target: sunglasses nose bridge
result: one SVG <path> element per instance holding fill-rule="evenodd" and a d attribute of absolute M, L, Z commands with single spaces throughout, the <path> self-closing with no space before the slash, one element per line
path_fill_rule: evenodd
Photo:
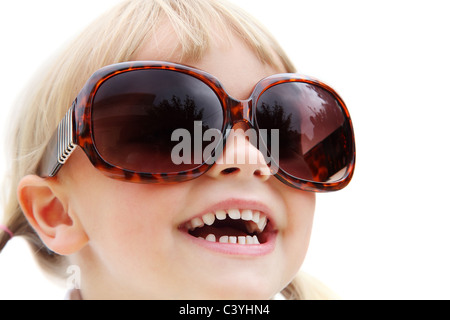
<path fill-rule="evenodd" d="M 252 108 L 252 103 L 251 99 L 245 100 L 240 100 L 230 99 L 229 103 L 231 122 L 232 126 L 239 122 L 244 122 L 252 125 L 253 123 Z"/>

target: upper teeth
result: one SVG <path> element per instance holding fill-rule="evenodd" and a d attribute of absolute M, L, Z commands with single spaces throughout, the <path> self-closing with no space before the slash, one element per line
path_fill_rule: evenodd
<path fill-rule="evenodd" d="M 207 213 L 200 217 L 196 217 L 190 220 L 186 225 L 187 229 L 192 230 L 203 227 L 205 224 L 211 226 L 216 220 L 225 220 L 228 213 L 228 217 L 234 220 L 241 219 L 249 222 L 246 225 L 247 231 L 250 233 L 261 233 L 265 228 L 267 224 L 267 217 L 262 213 L 260 211 L 248 209 L 236 209 L 232 209 L 224 210 L 218 210 L 211 212 Z"/>

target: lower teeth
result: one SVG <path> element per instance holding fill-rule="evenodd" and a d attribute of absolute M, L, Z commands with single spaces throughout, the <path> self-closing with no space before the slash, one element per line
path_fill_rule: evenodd
<path fill-rule="evenodd" d="M 260 243 L 256 235 L 251 236 L 247 235 L 248 236 L 221 236 L 218 240 L 219 243 L 244 244 L 260 244 Z M 216 241 L 216 237 L 214 234 L 210 234 L 205 238 L 199 237 L 197 238 L 212 242 L 218 242 Z"/>

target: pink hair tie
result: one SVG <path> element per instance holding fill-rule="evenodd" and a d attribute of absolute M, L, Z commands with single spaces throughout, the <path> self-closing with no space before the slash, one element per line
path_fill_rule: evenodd
<path fill-rule="evenodd" d="M 7 233 L 8 233 L 11 238 L 15 237 L 14 236 L 14 233 L 7 227 L 4 225 L 0 224 L 0 229 L 1 229 Z"/>

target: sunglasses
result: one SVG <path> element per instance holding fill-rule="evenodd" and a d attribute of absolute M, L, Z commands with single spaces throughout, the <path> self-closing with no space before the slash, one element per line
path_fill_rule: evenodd
<path fill-rule="evenodd" d="M 179 142 L 173 139 L 173 133 L 180 128 L 194 134 L 200 128 L 202 134 L 212 129 L 221 134 L 210 155 L 216 159 L 221 154 L 231 128 L 238 122 L 243 122 L 257 132 L 277 132 L 277 141 L 269 134 L 258 134 L 258 142 L 266 148 L 268 156 L 272 162 L 271 169 L 274 176 L 286 185 L 306 191 L 334 191 L 344 188 L 350 181 L 353 174 L 355 161 L 355 147 L 352 123 L 345 104 L 335 91 L 321 82 L 295 74 L 281 74 L 268 77 L 258 82 L 248 100 L 242 101 L 231 98 L 217 79 L 204 71 L 175 63 L 148 61 L 136 61 L 115 64 L 103 68 L 94 73 L 80 92 L 50 140 L 40 166 L 40 176 L 45 177 L 55 176 L 77 145 L 81 148 L 95 167 L 111 178 L 138 183 L 166 183 L 187 181 L 199 177 L 215 164 L 210 158 L 180 164 L 173 161 L 173 151 Z M 271 157 L 274 142 L 277 143 L 277 157 Z M 205 148 L 208 141 L 201 141 L 201 147 Z"/>

